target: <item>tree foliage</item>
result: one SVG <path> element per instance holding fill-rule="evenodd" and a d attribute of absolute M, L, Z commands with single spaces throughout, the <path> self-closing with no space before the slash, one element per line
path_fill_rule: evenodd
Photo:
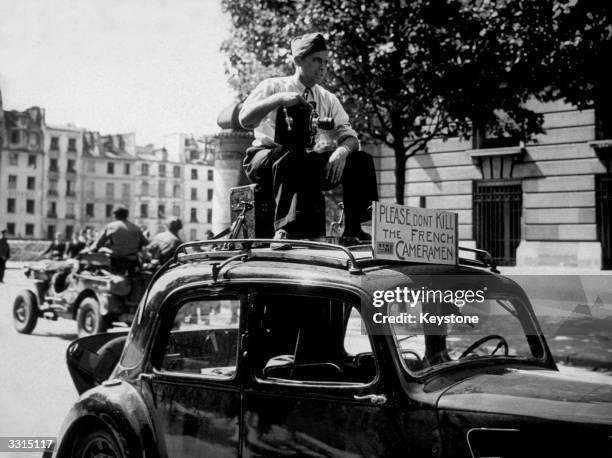
<path fill-rule="evenodd" d="M 222 47 L 228 57 L 235 85 L 242 99 L 263 77 L 292 73 L 293 69 L 289 48 L 290 37 L 312 31 L 324 31 L 333 52 L 328 86 L 344 103 L 357 130 L 392 147 L 395 158 L 396 201 L 403 204 L 406 159 L 424 147 L 433 137 L 471 134 L 474 123 L 492 132 L 520 135 L 524 140 L 541 131 L 542 118 L 525 107 L 525 101 L 534 96 L 554 97 L 566 92 L 556 92 L 551 85 L 553 69 L 580 52 L 588 40 L 578 41 L 573 34 L 575 1 L 548 0 L 222 0 L 224 9 L 232 16 L 232 35 Z M 564 34 L 564 46 L 558 36 L 559 32 Z M 579 96 L 581 84 L 575 88 Z"/>
<path fill-rule="evenodd" d="M 612 105 L 610 93 L 612 87 L 609 61 L 612 56 L 612 3 L 608 0 L 557 0 L 554 9 L 554 33 L 555 45 L 545 64 L 550 70 L 550 83 L 542 95 L 546 98 L 552 100 L 561 98 L 581 108 L 591 107 L 598 100 Z"/>

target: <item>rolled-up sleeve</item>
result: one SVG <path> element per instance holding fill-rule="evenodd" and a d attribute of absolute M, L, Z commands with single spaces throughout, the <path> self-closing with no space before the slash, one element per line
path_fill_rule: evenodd
<path fill-rule="evenodd" d="M 336 96 L 332 94 L 331 98 L 330 115 L 334 120 L 335 126 L 333 138 L 337 145 L 341 144 L 347 137 L 353 137 L 358 140 L 357 132 L 352 127 L 350 123 L 349 117 L 342 105 Z"/>
<path fill-rule="evenodd" d="M 274 93 L 274 85 L 272 80 L 268 79 L 260 82 L 243 103 L 240 112 L 240 116 L 247 109 L 254 104 L 268 97 Z"/>

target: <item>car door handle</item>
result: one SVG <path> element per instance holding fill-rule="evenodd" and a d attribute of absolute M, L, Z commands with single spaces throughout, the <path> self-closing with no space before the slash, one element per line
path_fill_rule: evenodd
<path fill-rule="evenodd" d="M 155 374 L 147 373 L 142 373 L 138 375 L 138 380 L 150 382 L 155 380 L 156 376 Z"/>
<path fill-rule="evenodd" d="M 372 394 L 367 394 L 369 395 L 364 395 L 362 396 L 358 395 L 354 395 L 354 399 L 359 401 L 368 400 L 373 404 L 376 405 L 382 405 L 386 403 L 388 398 L 384 395 Z"/>

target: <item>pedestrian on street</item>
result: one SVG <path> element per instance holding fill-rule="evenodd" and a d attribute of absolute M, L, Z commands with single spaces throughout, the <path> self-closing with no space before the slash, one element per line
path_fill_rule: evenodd
<path fill-rule="evenodd" d="M 3 283 L 3 279 L 6 266 L 6 262 L 10 257 L 10 248 L 8 242 L 6 238 L 6 230 L 2 230 L 0 237 L 0 283 Z"/>

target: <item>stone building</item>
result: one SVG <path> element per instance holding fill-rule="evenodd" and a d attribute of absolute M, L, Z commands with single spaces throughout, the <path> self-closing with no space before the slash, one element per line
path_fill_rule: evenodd
<path fill-rule="evenodd" d="M 43 197 L 40 191 L 45 173 L 43 161 L 44 154 L 43 145 L 44 111 L 38 107 L 32 107 L 22 111 L 12 110 L 3 112 L 3 116 L 0 149 L 0 207 L 1 211 L 0 226 L 7 229 L 8 234 L 12 237 L 39 238 L 43 236 L 43 228 L 41 218 L 43 201 Z"/>
<path fill-rule="evenodd" d="M 101 228 L 113 218 L 112 209 L 118 204 L 124 204 L 130 211 L 131 216 L 136 210 L 136 203 L 133 198 L 135 194 L 134 187 L 135 178 L 137 174 L 136 167 L 137 159 L 136 152 L 135 137 L 134 133 L 126 134 L 101 135 L 97 132 L 85 131 L 83 137 L 82 185 L 81 189 L 82 199 L 79 216 L 81 227 Z"/>
<path fill-rule="evenodd" d="M 522 144 L 509 138 L 490 138 L 479 133 L 469 140 L 457 138 L 439 139 L 430 142 L 426 151 L 412 157 L 407 161 L 405 200 L 407 205 L 445 209 L 459 213 L 459 236 L 461 244 L 489 250 L 501 265 L 532 266 L 562 266 L 592 269 L 612 268 L 612 231 L 610 222 L 612 181 L 610 162 L 612 141 L 605 141 L 595 109 L 579 111 L 563 102 L 545 103 L 532 102 L 530 106 L 543 115 L 545 132 L 537 137 L 537 142 Z M 377 160 L 381 199 L 391 202 L 394 198 L 394 160 L 391 150 L 381 147 L 371 149 Z"/>
<path fill-rule="evenodd" d="M 133 182 L 135 187 L 135 208 L 132 220 L 152 235 L 165 230 L 167 221 L 173 217 L 181 217 L 184 205 L 183 196 L 183 166 L 179 160 L 162 147 L 155 148 L 150 145 L 146 147 L 138 147 L 137 156 L 135 178 Z"/>
<path fill-rule="evenodd" d="M 200 240 L 206 238 L 206 231 L 212 229 L 213 213 L 213 191 L 215 176 L 213 157 L 214 159 L 215 144 L 211 136 L 198 140 L 183 133 L 177 133 L 165 137 L 164 143 L 169 155 L 175 158 L 183 164 L 184 174 L 182 178 L 183 188 L 182 200 L 184 204 L 181 216 L 183 223 L 183 233 L 186 241 Z"/>
<path fill-rule="evenodd" d="M 43 226 L 42 237 L 52 239 L 57 232 L 69 239 L 75 230 L 79 228 L 82 220 L 81 209 L 83 205 L 83 196 L 82 191 L 84 179 L 82 174 L 83 160 L 83 129 L 71 125 L 61 126 L 44 125 L 44 150 L 43 161 L 46 178 L 41 184 L 43 202 L 42 209 L 42 220 Z"/>

